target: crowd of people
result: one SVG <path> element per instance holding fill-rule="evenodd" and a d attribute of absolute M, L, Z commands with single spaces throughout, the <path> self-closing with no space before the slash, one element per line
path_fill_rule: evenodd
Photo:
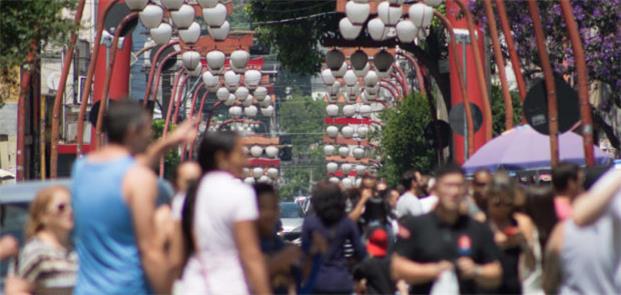
<path fill-rule="evenodd" d="M 150 116 L 138 104 L 121 102 L 110 106 L 103 123 L 107 137 L 106 146 L 75 162 L 71 187 L 53 186 L 40 191 L 31 204 L 25 234 L 27 241 L 16 256 L 17 242 L 9 237 L 0 238 L 0 259 L 11 258 L 11 268 L 5 282 L 5 293 L 68 294 L 464 294 L 481 293 L 504 294 L 615 294 L 621 293 L 621 170 L 607 169 L 585 170 L 572 163 L 561 163 L 552 170 L 550 181 L 512 176 L 504 172 L 477 171 L 469 180 L 459 166 L 445 165 L 428 175 L 412 170 L 403 174 L 399 185 L 393 187 L 371 174 L 365 174 L 359 188 L 347 189 L 326 180 L 315 183 L 302 229 L 300 246 L 287 241 L 280 235 L 278 192 L 272 185 L 259 183 L 251 187 L 240 181 L 246 161 L 240 137 L 232 132 L 205 133 L 200 138 L 196 161 L 179 164 L 174 181 L 177 194 L 168 203 L 159 199 L 154 165 L 169 149 L 195 141 L 197 119 L 190 119 L 178 126 L 170 135 L 151 144 Z"/>

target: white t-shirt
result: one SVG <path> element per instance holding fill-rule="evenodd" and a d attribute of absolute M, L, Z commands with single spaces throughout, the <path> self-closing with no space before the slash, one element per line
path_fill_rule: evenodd
<path fill-rule="evenodd" d="M 416 196 L 410 192 L 406 192 L 399 198 L 396 205 L 396 209 L 397 217 L 400 218 L 407 215 L 411 215 L 415 216 L 423 214 L 421 203 L 417 196 Z"/>
<path fill-rule="evenodd" d="M 171 204 L 171 214 L 173 219 L 178 221 L 182 219 L 182 214 L 183 204 L 185 200 L 186 194 L 184 193 L 178 193 L 173 196 L 173 198 Z"/>
<path fill-rule="evenodd" d="M 185 293 L 200 294 L 248 294 L 249 291 L 235 242 L 233 230 L 236 222 L 253 220 L 257 219 L 258 214 L 254 192 L 252 188 L 225 172 L 210 172 L 202 179 L 197 192 L 193 230 L 197 245 L 199 249 L 190 259 L 184 271 L 183 280 L 183 289 Z"/>
<path fill-rule="evenodd" d="M 422 209 L 422 213 L 425 214 L 431 212 L 435 207 L 438 201 L 438 197 L 434 195 L 430 195 L 430 196 L 420 199 L 420 201 Z"/>

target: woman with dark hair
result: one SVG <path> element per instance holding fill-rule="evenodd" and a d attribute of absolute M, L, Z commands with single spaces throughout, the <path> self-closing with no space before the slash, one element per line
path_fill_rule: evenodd
<path fill-rule="evenodd" d="M 325 181 L 321 181 L 313 188 L 311 203 L 315 213 L 307 217 L 304 222 L 302 232 L 302 248 L 305 253 L 309 254 L 314 235 L 319 233 L 327 242 L 328 246 L 321 263 L 313 292 L 315 294 L 351 294 L 353 290 L 353 280 L 345 254 L 345 245 L 348 240 L 353 245 L 355 257 L 360 261 L 366 254 L 356 224 L 345 215 L 345 198 L 338 185 Z"/>
<path fill-rule="evenodd" d="M 198 161 L 204 174 L 198 185 L 189 189 L 182 213 L 182 220 L 186 244 L 192 253 L 183 274 L 183 292 L 201 294 L 266 294 L 270 293 L 266 270 L 259 245 L 255 222 L 258 216 L 254 190 L 239 180 L 246 162 L 240 139 L 235 133 L 227 132 L 207 133 L 201 140 L 198 151 Z"/>

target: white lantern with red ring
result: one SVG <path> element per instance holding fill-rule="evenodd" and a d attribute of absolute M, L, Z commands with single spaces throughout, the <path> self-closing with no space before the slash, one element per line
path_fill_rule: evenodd
<path fill-rule="evenodd" d="M 176 10 L 170 10 L 170 16 L 175 26 L 179 29 L 185 29 L 189 27 L 194 21 L 195 17 L 195 10 L 191 5 L 183 4 Z"/>
<path fill-rule="evenodd" d="M 224 74 L 224 83 L 225 87 L 230 90 L 228 91 L 234 91 L 239 87 L 240 81 L 240 75 L 231 70 L 227 70 Z"/>
<path fill-rule="evenodd" d="M 359 35 L 362 30 L 362 25 L 356 25 L 351 22 L 346 16 L 339 21 L 339 30 L 342 36 L 345 40 L 355 40 Z"/>
<path fill-rule="evenodd" d="M 279 150 L 278 147 L 274 146 L 268 146 L 265 148 L 265 152 L 267 156 L 267 157 L 272 158 L 276 158 L 278 155 Z"/>
<path fill-rule="evenodd" d="M 126 0 L 125 3 L 131 11 L 139 11 L 144 9 L 147 5 L 149 1 L 150 0 Z"/>
<path fill-rule="evenodd" d="M 418 31 L 416 26 L 412 21 L 408 19 L 404 19 L 399 22 L 396 27 L 397 35 L 399 39 L 400 42 L 405 43 L 409 43 L 413 42 L 416 38 L 417 34 Z"/>
<path fill-rule="evenodd" d="M 197 42 L 199 38 L 201 33 L 201 29 L 199 24 L 195 22 L 193 22 L 188 28 L 184 29 L 179 29 L 178 32 L 180 38 L 184 43 L 189 44 L 193 44 Z"/>
<path fill-rule="evenodd" d="M 253 176 L 254 178 L 258 178 L 262 176 L 263 176 L 264 172 L 264 169 L 260 167 L 256 167 L 252 169 Z"/>
<path fill-rule="evenodd" d="M 263 116 L 270 117 L 273 115 L 274 111 L 274 107 L 270 105 L 271 106 L 263 107 L 261 109 L 261 113 Z"/>
<path fill-rule="evenodd" d="M 338 105 L 334 104 L 328 104 L 326 107 L 326 111 L 329 117 L 334 117 L 338 116 L 339 109 Z"/>
<path fill-rule="evenodd" d="M 161 4 L 165 6 L 168 10 L 173 11 L 180 9 L 184 3 L 184 0 L 160 0 Z"/>
<path fill-rule="evenodd" d="M 326 132 L 328 136 L 332 138 L 336 138 L 338 135 L 339 131 L 338 127 L 334 126 L 329 126 L 326 128 Z"/>
<path fill-rule="evenodd" d="M 323 82 L 326 86 L 330 86 L 334 84 L 336 80 L 332 73 L 333 72 L 329 69 L 325 69 L 321 71 L 321 78 Z"/>
<path fill-rule="evenodd" d="M 349 1 L 345 7 L 345 11 L 346 17 L 352 24 L 360 26 L 365 23 L 370 14 L 370 5 L 367 3 L 360 3 L 353 1 Z"/>
<path fill-rule="evenodd" d="M 232 69 L 238 73 L 243 73 L 245 70 L 250 57 L 248 51 L 243 50 L 239 49 L 232 52 L 230 56 L 230 65 Z"/>
<path fill-rule="evenodd" d="M 242 113 L 242 108 L 239 106 L 233 106 L 229 108 L 229 115 L 234 118 L 238 118 L 241 117 Z"/>
<path fill-rule="evenodd" d="M 161 45 L 165 44 L 169 42 L 172 36 L 172 32 L 173 30 L 171 25 L 167 23 L 160 23 L 158 27 L 150 29 L 150 36 L 151 38 L 156 44 Z"/>
<path fill-rule="evenodd" d="M 218 27 L 211 27 L 211 26 L 207 28 L 209 34 L 214 40 L 219 41 L 223 41 L 227 39 L 230 29 L 230 25 L 228 21 L 225 21 L 222 26 Z"/>
<path fill-rule="evenodd" d="M 207 7 L 202 10 L 204 20 L 208 27 L 217 28 L 223 26 L 226 20 L 227 12 L 226 6 L 220 3 L 219 3 L 212 7 Z"/>
<path fill-rule="evenodd" d="M 352 154 L 356 159 L 360 159 L 364 157 L 365 151 L 364 149 L 360 147 L 357 147 L 353 149 Z"/>
<path fill-rule="evenodd" d="M 324 148 L 324 154 L 327 156 L 331 156 L 335 154 L 336 150 L 336 148 L 332 145 L 325 145 Z"/>
<path fill-rule="evenodd" d="M 187 51 L 182 54 L 182 61 L 184 66 L 186 70 L 191 71 L 193 71 L 200 63 L 200 55 L 201 54 L 196 51 Z"/>
<path fill-rule="evenodd" d="M 267 97 L 268 89 L 262 86 L 258 86 L 253 92 L 253 95 L 258 101 L 262 101 Z"/>
<path fill-rule="evenodd" d="M 250 154 L 251 156 L 256 158 L 260 157 L 263 153 L 263 148 L 261 146 L 255 145 L 250 148 Z"/>
<path fill-rule="evenodd" d="M 326 164 L 326 169 L 328 173 L 335 173 L 338 169 L 338 164 L 334 162 L 330 162 Z"/>
<path fill-rule="evenodd" d="M 212 8 L 216 6 L 220 1 L 218 0 L 196 0 L 202 8 Z"/>
<path fill-rule="evenodd" d="M 356 110 L 354 106 L 352 105 L 346 105 L 344 106 L 343 107 L 343 114 L 347 117 L 351 117 L 355 115 Z"/>
<path fill-rule="evenodd" d="M 277 178 L 279 174 L 279 170 L 276 168 L 272 167 L 267 169 L 267 176 L 268 176 L 273 179 L 275 179 Z"/>
<path fill-rule="evenodd" d="M 139 14 L 139 18 L 142 23 L 146 28 L 150 29 L 157 28 L 162 22 L 164 11 L 160 6 L 151 4 L 144 7 Z"/>
<path fill-rule="evenodd" d="M 216 92 L 216 97 L 221 101 L 226 101 L 229 97 L 230 93 L 228 89 L 224 87 L 220 87 Z"/>
<path fill-rule="evenodd" d="M 348 156 L 349 156 L 350 150 L 347 146 L 340 146 L 338 150 L 339 155 L 344 158 Z"/>
<path fill-rule="evenodd" d="M 392 4 L 389 2 L 385 1 L 380 3 L 377 7 L 377 12 L 378 16 L 384 24 L 388 27 L 394 27 L 398 23 L 401 18 L 402 14 L 402 8 L 400 4 Z"/>
<path fill-rule="evenodd" d="M 350 173 L 353 167 L 352 168 L 352 164 L 348 163 L 345 163 L 341 164 L 341 169 L 344 174 L 347 175 Z"/>
<path fill-rule="evenodd" d="M 256 106 L 252 105 L 251 105 L 244 108 L 244 115 L 248 117 L 256 117 L 258 110 Z"/>
<path fill-rule="evenodd" d="M 244 84 L 250 89 L 256 89 L 259 85 L 261 81 L 262 74 L 260 71 L 256 70 L 252 69 L 254 70 L 249 70 L 245 72 L 244 77 Z"/>
<path fill-rule="evenodd" d="M 218 74 L 222 72 L 224 68 L 224 65 L 226 57 L 224 53 L 221 51 L 217 50 L 213 50 L 209 52 L 208 52 L 206 56 L 206 58 L 209 70 L 214 74 Z"/>

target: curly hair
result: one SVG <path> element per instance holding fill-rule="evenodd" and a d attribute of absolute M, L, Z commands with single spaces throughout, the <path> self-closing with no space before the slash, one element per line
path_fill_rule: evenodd
<path fill-rule="evenodd" d="M 322 181 L 317 183 L 312 192 L 312 196 L 311 203 L 314 211 L 321 221 L 326 226 L 332 226 L 341 220 L 345 215 L 345 208 L 346 206 L 345 197 L 339 186 L 328 181 Z"/>

